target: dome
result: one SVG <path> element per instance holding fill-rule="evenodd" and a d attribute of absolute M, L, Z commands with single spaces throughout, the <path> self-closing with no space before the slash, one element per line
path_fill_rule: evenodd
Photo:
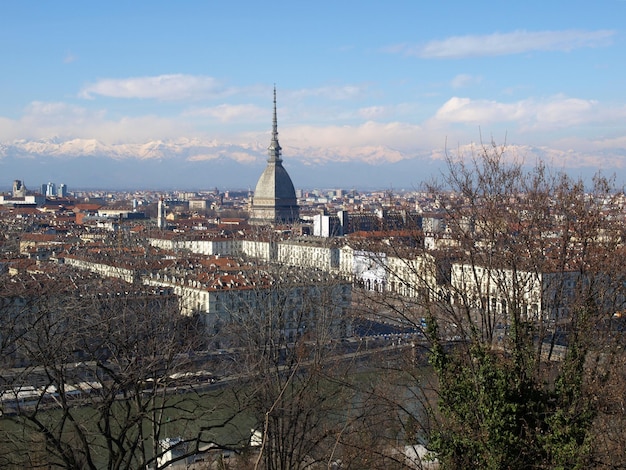
<path fill-rule="evenodd" d="M 288 201 L 292 204 L 296 202 L 295 188 L 289 175 L 282 165 L 282 162 L 269 162 L 263 173 L 258 180 L 254 194 L 255 201 L 267 200 L 277 201 Z"/>

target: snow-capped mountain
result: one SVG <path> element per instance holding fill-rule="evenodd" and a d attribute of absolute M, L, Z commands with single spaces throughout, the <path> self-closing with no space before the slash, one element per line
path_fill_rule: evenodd
<path fill-rule="evenodd" d="M 63 182 L 73 187 L 115 188 L 253 188 L 264 167 L 267 156 L 266 144 L 257 143 L 238 144 L 196 139 L 157 140 L 140 143 L 104 143 L 94 139 L 65 139 L 56 137 L 47 139 L 0 142 L 0 187 L 7 187 L 14 178 L 30 182 L 32 186 L 48 181 Z M 328 148 L 290 147 L 283 151 L 284 165 L 298 188 L 324 187 L 415 188 L 441 171 L 445 165 L 445 149 L 409 153 L 408 151 L 380 146 L 353 147 L 345 146 Z M 539 159 L 558 169 L 569 168 L 581 175 L 588 176 L 600 168 L 607 173 L 621 170 L 626 159 L 626 149 L 622 154 L 592 155 L 536 147 L 511 145 L 506 147 L 506 154 L 532 165 Z M 454 149 L 453 154 L 470 155 L 481 151 L 480 147 L 469 145 Z"/>

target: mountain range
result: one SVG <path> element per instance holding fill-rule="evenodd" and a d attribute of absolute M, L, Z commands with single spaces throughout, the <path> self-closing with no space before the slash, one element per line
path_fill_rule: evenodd
<path fill-rule="evenodd" d="M 255 143 L 249 145 L 221 143 L 196 139 L 159 140 L 134 144 L 108 144 L 92 139 L 53 139 L 21 140 L 0 144 L 0 188 L 9 189 L 14 179 L 21 179 L 30 190 L 46 182 L 65 183 L 69 189 L 154 190 L 253 189 L 264 168 L 266 159 L 266 145 Z M 419 189 L 423 182 L 431 180 L 445 170 L 444 151 L 424 152 L 412 155 L 405 151 L 383 147 L 348 147 L 324 149 L 291 148 L 283 156 L 284 165 L 297 188 L 306 189 L 320 188 L 367 189 Z M 509 146 L 506 151 L 520 155 L 532 162 L 541 159 L 548 159 L 559 168 L 573 166 L 575 175 L 587 178 L 599 169 L 592 159 L 587 161 L 582 157 L 540 148 Z M 618 159 L 604 171 L 620 171 Z M 472 150 L 467 148 L 454 150 L 466 154 Z M 567 164 L 577 160 L 577 165 Z"/>

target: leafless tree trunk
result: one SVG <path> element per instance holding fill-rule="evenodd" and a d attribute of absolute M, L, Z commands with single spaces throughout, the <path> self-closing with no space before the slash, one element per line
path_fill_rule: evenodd
<path fill-rule="evenodd" d="M 3 309 L 3 316 L 15 317 L 20 328 L 2 329 L 3 338 L 11 334 L 13 355 L 19 358 L 21 367 L 2 370 L 3 417 L 0 427 L 0 438 L 4 451 L 1 458 L 4 466 L 29 466 L 34 454 L 39 462 L 45 454 L 45 464 L 65 468 L 156 468 L 156 461 L 165 451 L 158 443 L 165 438 L 180 437 L 185 450 L 179 460 L 195 453 L 214 439 L 210 431 L 225 426 L 238 412 L 229 410 L 221 396 L 224 392 L 210 392 L 206 378 L 181 384 L 180 378 L 197 370 L 198 365 L 193 363 L 194 353 L 204 341 L 204 330 L 193 319 L 179 315 L 177 299 L 173 295 L 131 290 L 129 285 L 119 291 L 119 283 L 96 279 L 92 282 L 81 281 L 74 290 L 64 282 L 48 281 L 46 291 L 28 290 L 17 296 L 6 296 L 14 305 L 17 298 L 35 299 L 20 303 L 19 318 L 13 309 Z M 37 449 L 28 448 L 31 441 L 37 443 Z"/>
<path fill-rule="evenodd" d="M 344 412 L 352 394 L 343 384 L 353 364 L 340 356 L 341 340 L 349 327 L 347 313 L 350 303 L 350 292 L 348 284 L 319 271 L 272 266 L 265 266 L 267 283 L 252 290 L 247 302 L 228 309 L 228 318 L 225 322 L 224 336 L 233 338 L 231 343 L 238 352 L 236 370 L 245 379 L 243 387 L 247 392 L 251 412 L 255 419 L 255 429 L 261 432 L 262 438 L 254 464 L 255 468 L 276 469 L 300 469 L 329 460 L 335 439 L 346 418 Z"/>

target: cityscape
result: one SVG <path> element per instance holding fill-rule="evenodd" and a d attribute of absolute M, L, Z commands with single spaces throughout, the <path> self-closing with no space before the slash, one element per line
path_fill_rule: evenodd
<path fill-rule="evenodd" d="M 622 411 L 624 345 L 622 315 L 626 305 L 626 272 L 623 268 L 626 196 L 599 175 L 593 188 L 563 174 L 554 178 L 542 164 L 530 172 L 503 158 L 505 146 L 486 145 L 472 167 L 450 159 L 446 190 L 434 186 L 420 191 L 297 190 L 284 164 L 278 134 L 276 88 L 266 166 L 252 191 L 74 191 L 63 183 L 47 182 L 30 191 L 22 180 L 14 179 L 11 192 L 0 195 L 2 303 L 2 353 L 0 439 L 7 451 L 0 462 L 8 468 L 47 466 L 109 468 L 113 460 L 148 468 L 258 468 L 353 468 L 469 468 L 489 455 L 527 462 L 616 462 L 612 447 L 620 448 L 625 422 Z M 475 422 L 456 397 L 485 402 L 472 405 L 497 417 Z M 549 435 L 564 433 L 558 442 L 527 437 L 530 418 Z M 492 439 L 481 440 L 482 429 L 492 432 L 497 441 L 508 431 L 512 452 L 497 449 Z M 478 434 L 460 448 L 455 440 L 469 431 L 463 426 L 478 426 Z M 15 439 L 15 425 L 27 438 Z M 344 414 L 349 402 L 357 416 Z M 572 406 L 586 411 L 571 415 Z"/>
<path fill-rule="evenodd" d="M 0 468 L 102 470 L 426 470 L 626 469 L 626 189 L 625 1 L 523 2 L 285 2 L 46 2 L 4 2 L 0 44 L 4 73 L 0 74 Z"/>

